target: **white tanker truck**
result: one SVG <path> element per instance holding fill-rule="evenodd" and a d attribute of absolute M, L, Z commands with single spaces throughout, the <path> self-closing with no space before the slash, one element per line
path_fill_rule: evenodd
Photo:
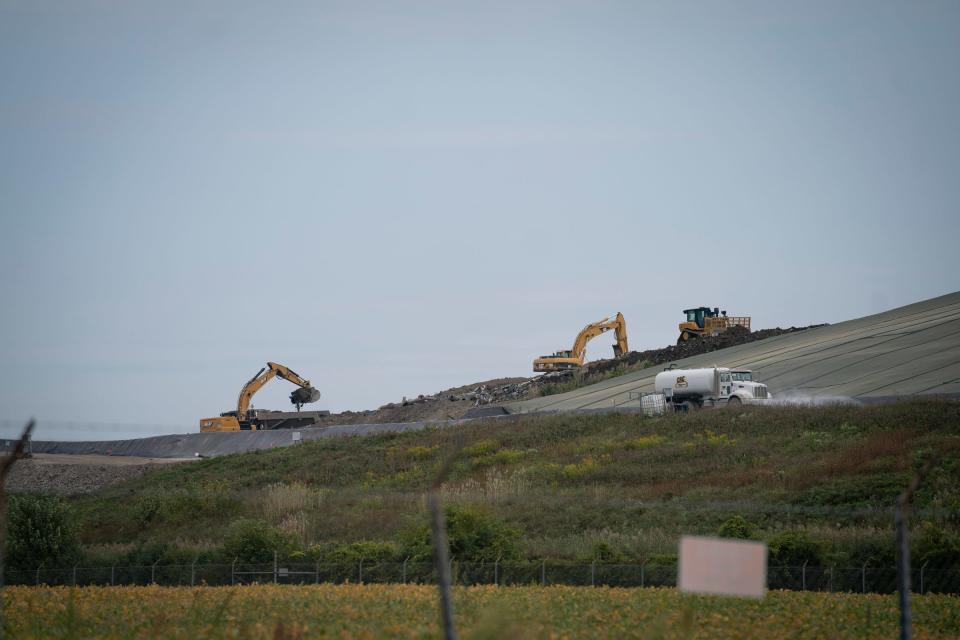
<path fill-rule="evenodd" d="M 717 406 L 751 404 L 762 404 L 773 398 L 766 385 L 754 381 L 751 370 L 714 367 L 712 368 L 684 369 L 675 368 L 667 369 L 655 376 L 655 390 L 677 409 L 685 409 Z"/>

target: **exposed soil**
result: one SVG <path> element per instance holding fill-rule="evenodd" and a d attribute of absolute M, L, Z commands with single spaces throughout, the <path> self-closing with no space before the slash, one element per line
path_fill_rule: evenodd
<path fill-rule="evenodd" d="M 477 405 L 477 397 L 481 389 L 492 389 L 525 382 L 528 378 L 501 378 L 453 388 L 429 396 L 421 395 L 415 398 L 405 398 L 398 402 L 386 404 L 376 410 L 362 411 L 348 411 L 328 416 L 317 421 L 315 426 L 336 425 L 439 421 L 462 418 L 467 411 Z"/>
<path fill-rule="evenodd" d="M 42 454 L 34 454 L 30 457 L 17 460 L 8 477 L 6 487 L 10 492 L 67 495 L 91 493 L 105 487 L 141 475 L 166 464 L 188 461 L 193 459 L 144 458 L 117 456 Z"/>

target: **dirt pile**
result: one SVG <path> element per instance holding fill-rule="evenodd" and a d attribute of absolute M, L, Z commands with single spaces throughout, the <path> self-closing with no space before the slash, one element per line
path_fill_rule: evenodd
<path fill-rule="evenodd" d="M 485 404 L 493 400 L 492 390 L 530 382 L 525 378 L 501 378 L 448 389 L 431 395 L 420 395 L 415 398 L 404 398 L 399 402 L 386 404 L 376 410 L 360 411 L 348 411 L 320 418 L 314 426 L 393 423 L 449 420 L 462 418 L 468 410 L 480 404 Z"/>
<path fill-rule="evenodd" d="M 813 325 L 808 327 L 791 327 L 786 329 L 778 328 L 761 330 L 753 332 L 743 326 L 735 326 L 720 334 L 688 341 L 663 348 L 648 350 L 640 352 L 632 351 L 619 358 L 589 363 L 586 367 L 586 375 L 605 373 L 623 366 L 631 366 L 645 361 L 653 366 L 715 351 L 767 338 L 814 328 L 826 325 Z"/>

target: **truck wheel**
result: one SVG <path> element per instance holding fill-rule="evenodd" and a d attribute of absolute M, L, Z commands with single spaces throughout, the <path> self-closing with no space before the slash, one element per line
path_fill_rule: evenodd
<path fill-rule="evenodd" d="M 739 397 L 735 396 L 731 396 L 728 400 L 728 406 L 738 408 L 742 405 L 742 401 Z"/>

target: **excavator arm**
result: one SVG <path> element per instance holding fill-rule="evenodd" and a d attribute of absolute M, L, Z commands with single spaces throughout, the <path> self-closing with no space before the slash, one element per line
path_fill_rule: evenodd
<path fill-rule="evenodd" d="M 615 356 L 619 357 L 628 351 L 625 320 L 622 313 L 618 313 L 613 319 L 609 317 L 586 326 L 577 336 L 571 351 L 572 356 L 582 360 L 584 356 L 587 343 L 595 337 L 612 329 L 615 333 L 617 343 L 614 347 Z"/>
<path fill-rule="evenodd" d="M 314 391 L 309 380 L 305 380 L 286 366 L 272 362 L 268 362 L 266 367 L 262 368 L 253 378 L 244 385 L 240 392 L 237 407 L 237 415 L 241 420 L 246 416 L 250 406 L 252 398 L 263 386 L 273 378 L 278 376 L 295 384 L 302 389 Z M 291 402 L 297 405 L 297 409 L 306 402 L 313 401 L 319 398 L 319 393 L 310 401 L 314 394 L 299 395 L 295 392 L 291 396 Z"/>

